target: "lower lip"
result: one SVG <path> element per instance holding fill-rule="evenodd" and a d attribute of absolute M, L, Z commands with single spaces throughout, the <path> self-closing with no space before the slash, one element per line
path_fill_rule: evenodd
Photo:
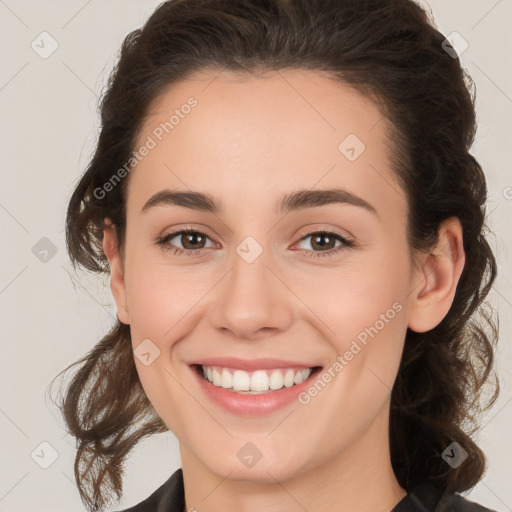
<path fill-rule="evenodd" d="M 259 416 L 269 414 L 297 400 L 299 394 L 308 388 L 321 369 L 319 368 L 312 372 L 308 378 L 300 384 L 294 385 L 289 388 L 284 387 L 279 390 L 271 391 L 267 393 L 257 394 L 246 394 L 233 392 L 221 387 L 215 386 L 199 374 L 197 367 L 191 366 L 190 368 L 198 380 L 201 388 L 212 401 L 217 404 L 230 413 L 248 416 Z"/>

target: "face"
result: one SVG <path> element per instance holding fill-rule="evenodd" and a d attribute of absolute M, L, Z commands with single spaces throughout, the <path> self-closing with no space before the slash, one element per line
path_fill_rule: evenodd
<path fill-rule="evenodd" d="M 127 221 L 124 262 L 111 249 L 112 287 L 121 321 L 130 325 L 136 364 L 144 390 L 158 413 L 178 439 L 184 462 L 233 479 L 263 482 L 289 478 L 350 455 L 371 457 L 387 440 L 390 394 L 400 363 L 406 330 L 416 311 L 411 304 L 421 283 L 412 272 L 406 235 L 407 200 L 391 169 L 385 119 L 371 100 L 313 71 L 291 70 L 244 78 L 233 74 L 204 71 L 166 91 L 152 106 L 135 149 L 149 148 L 130 172 L 127 199 Z M 105 244 L 112 244 L 112 232 L 105 230 Z M 191 193 L 203 193 L 211 200 L 200 200 Z M 203 370 L 214 380 L 214 385 L 203 378 Z"/>

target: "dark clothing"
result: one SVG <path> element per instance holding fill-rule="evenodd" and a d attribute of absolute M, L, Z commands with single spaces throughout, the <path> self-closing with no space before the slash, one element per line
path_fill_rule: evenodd
<path fill-rule="evenodd" d="M 412 488 L 408 493 L 390 512 L 497 512 L 470 501 L 458 493 L 447 494 L 443 498 L 440 491 L 425 483 Z M 180 468 L 165 482 L 145 500 L 134 506 L 117 512 L 184 512 L 185 502 L 182 468 Z"/>

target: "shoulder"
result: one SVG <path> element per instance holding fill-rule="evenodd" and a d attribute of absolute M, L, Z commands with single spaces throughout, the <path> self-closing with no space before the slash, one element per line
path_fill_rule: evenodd
<path fill-rule="evenodd" d="M 435 512 L 496 512 L 464 497 L 458 493 L 451 493 L 443 496 L 435 509 Z"/>
<path fill-rule="evenodd" d="M 185 505 L 182 469 L 179 468 L 157 489 L 148 497 L 140 503 L 126 509 L 120 510 L 114 512 L 182 512 Z"/>
<path fill-rule="evenodd" d="M 497 512 L 468 499 L 457 492 L 445 493 L 426 482 L 421 482 L 412 488 L 400 503 L 396 507 L 392 512 L 476 512 Z"/>

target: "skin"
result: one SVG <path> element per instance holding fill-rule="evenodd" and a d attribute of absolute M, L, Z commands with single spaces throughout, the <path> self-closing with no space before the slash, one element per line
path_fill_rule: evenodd
<path fill-rule="evenodd" d="M 179 441 L 185 485 L 186 506 L 201 511 L 318 511 L 337 510 L 389 512 L 405 495 L 391 468 L 388 437 L 390 396 L 399 366 L 407 327 L 419 332 L 433 329 L 449 311 L 464 263 L 460 221 L 451 218 L 441 225 L 439 244 L 428 253 L 417 255 L 418 266 L 413 268 L 406 236 L 407 199 L 390 168 L 385 130 L 386 122 L 373 101 L 314 71 L 290 70 L 246 77 L 210 70 L 197 74 L 165 91 L 151 107 L 138 144 L 193 95 L 199 104 L 129 173 L 125 253 L 117 247 L 115 227 L 105 218 L 104 251 L 111 265 L 111 285 L 120 321 L 130 325 L 134 350 L 146 338 L 156 345 L 161 353 L 148 367 L 135 358 L 142 385 L 154 407 Z M 203 357 L 233 355 L 243 358 L 272 357 L 310 362 L 329 368 L 365 328 L 375 323 L 396 301 L 403 307 L 323 389 L 305 405 L 296 402 L 268 415 L 255 418 L 231 414 L 210 401 L 199 387 L 186 362 Z M 352 204 L 331 204 L 278 216 L 276 206 L 283 196 L 299 189 L 320 189 L 342 187 L 373 205 L 378 215 Z M 174 205 L 160 206 L 141 214 L 142 205 L 156 192 L 166 188 L 207 192 L 222 200 L 224 211 L 218 215 Z M 200 256 L 175 255 L 155 243 L 156 238 L 190 226 L 209 237 L 185 246 L 189 238 L 179 236 L 166 243 L 182 249 L 201 248 Z M 320 253 L 340 247 L 338 240 L 321 249 L 306 232 L 328 229 L 356 242 L 330 257 L 313 258 L 307 251 Z M 367 147 L 355 161 L 349 161 L 337 148 L 347 134 L 355 134 Z M 251 235 L 264 251 L 251 265 L 237 254 L 236 247 Z M 249 469 L 235 455 L 249 441 L 263 454 L 260 460 Z"/>

